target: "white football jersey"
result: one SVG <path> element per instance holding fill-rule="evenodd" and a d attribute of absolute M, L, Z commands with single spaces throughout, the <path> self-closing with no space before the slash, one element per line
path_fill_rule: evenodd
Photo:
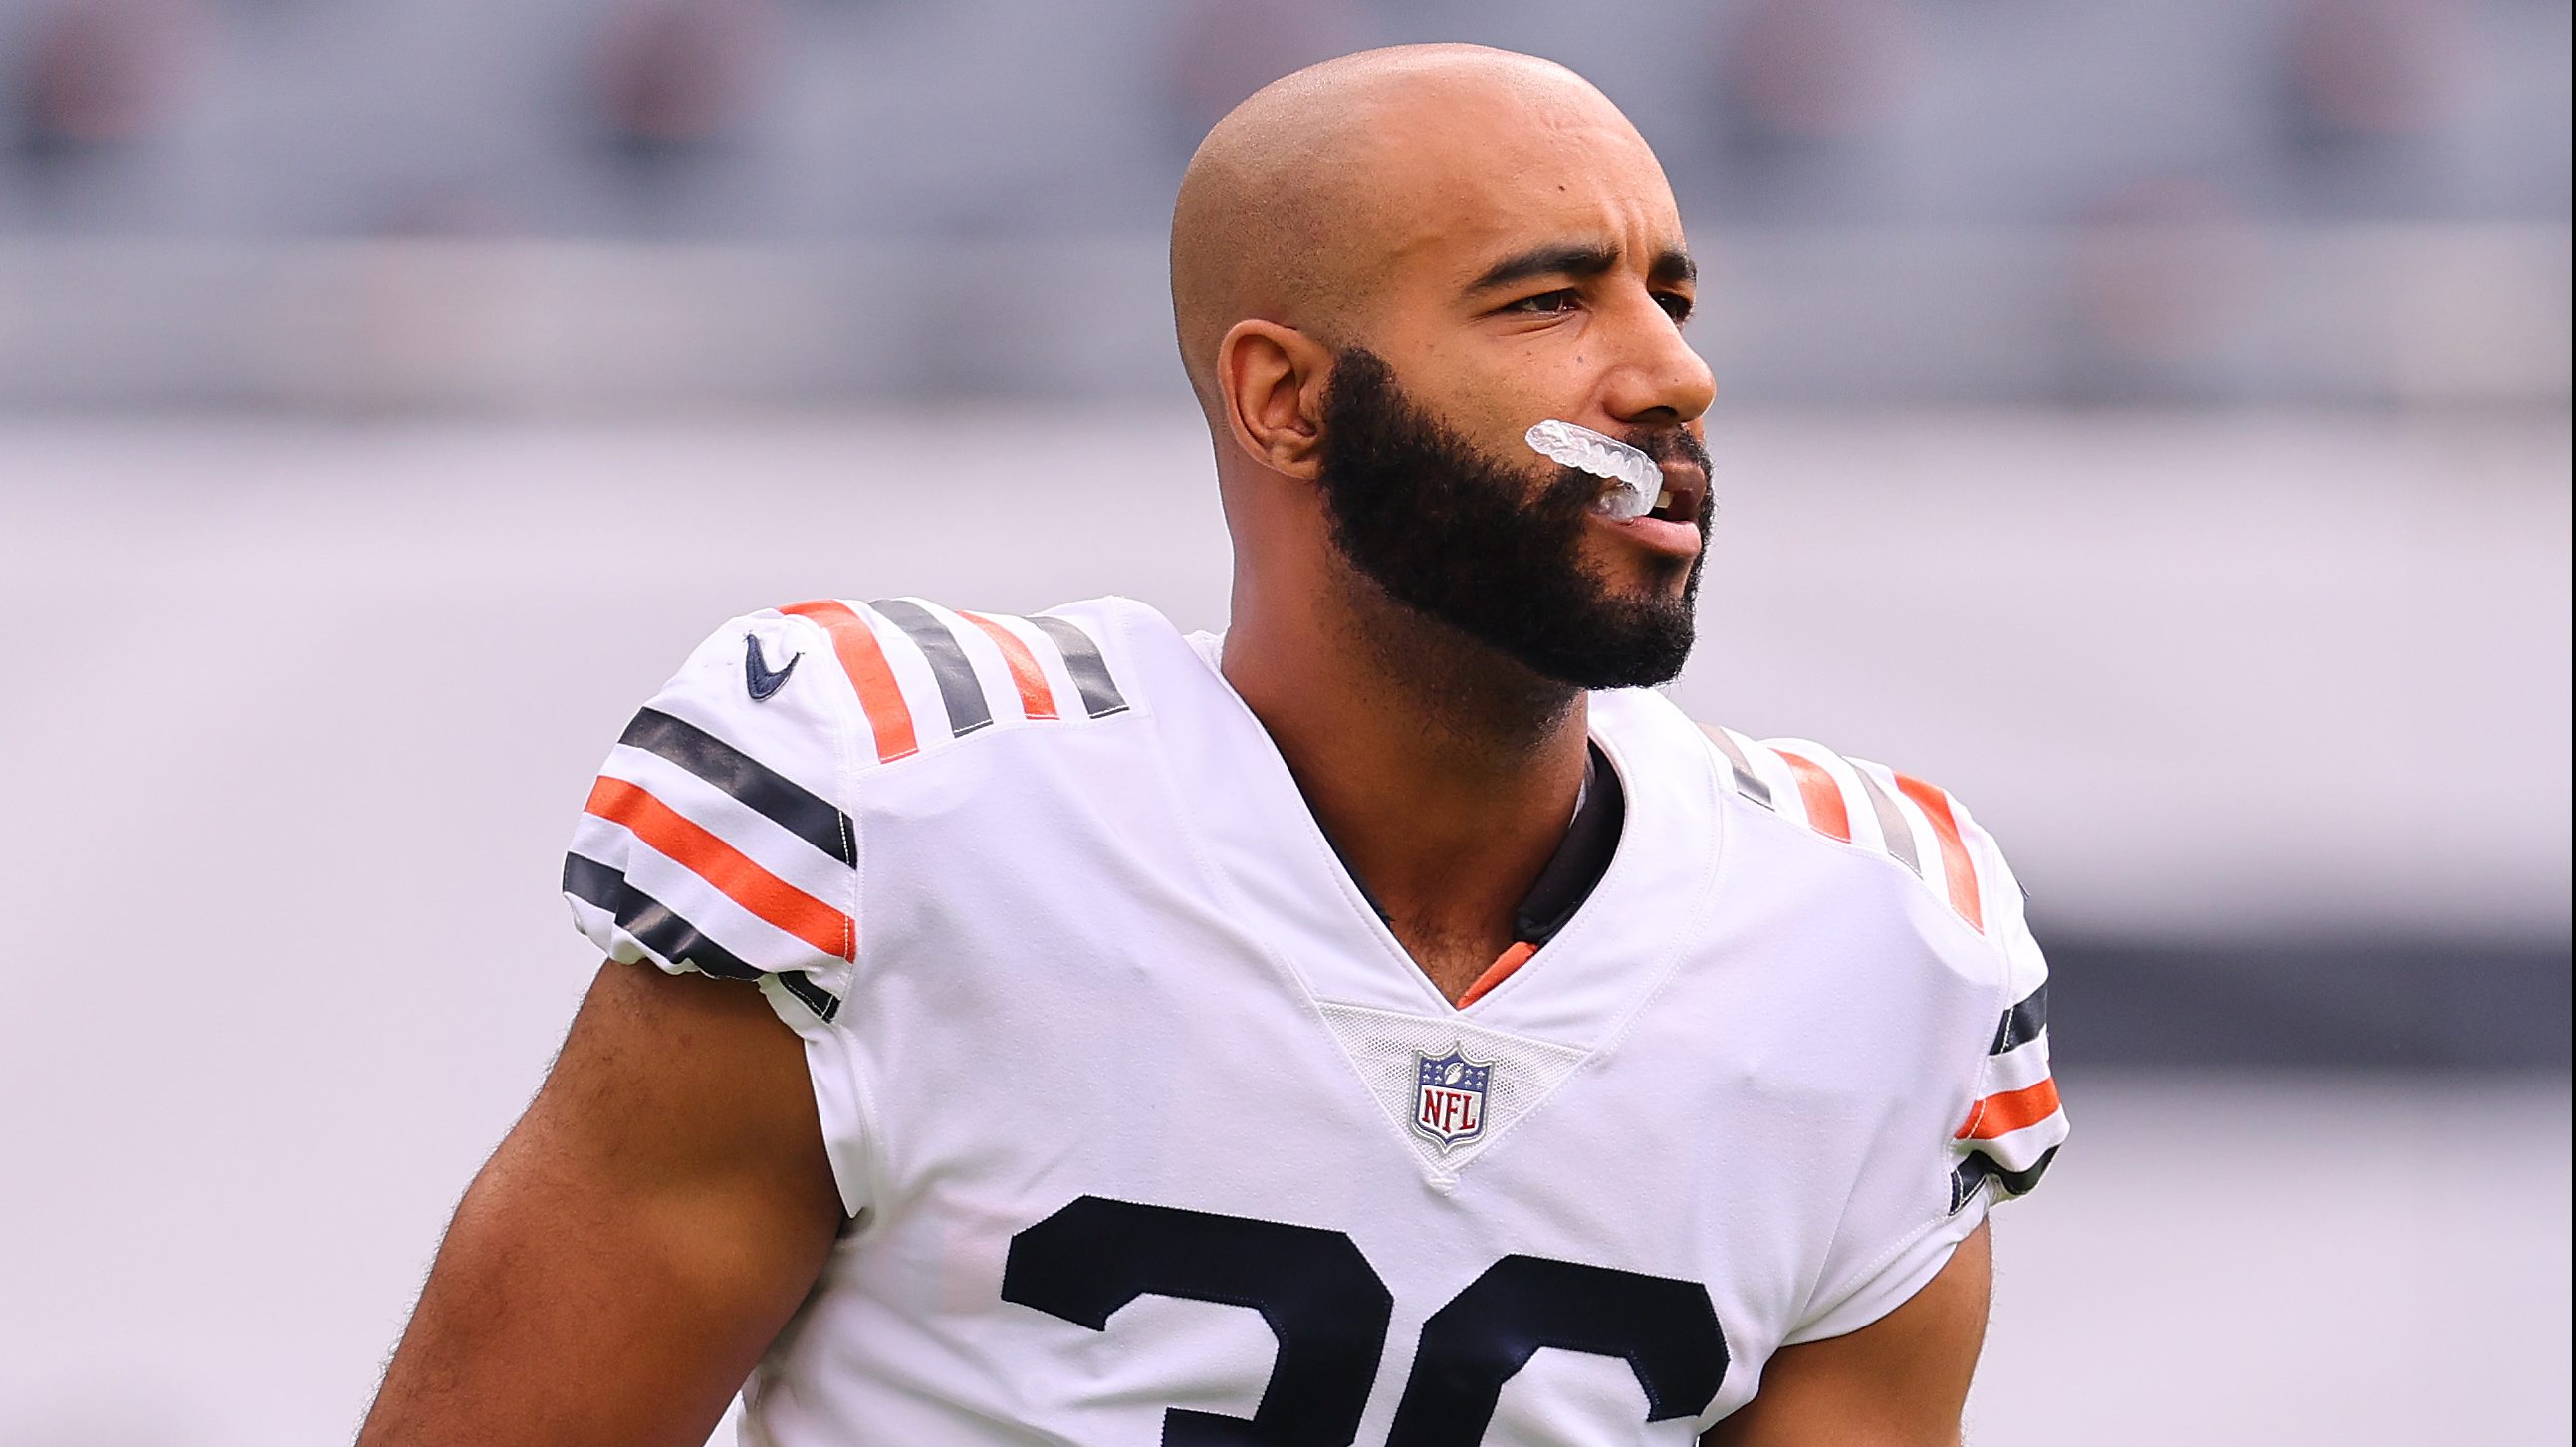
<path fill-rule="evenodd" d="M 735 619 L 704 644 L 613 749 L 574 837 L 564 883 L 581 930 L 614 959 L 754 980 L 801 1037 L 849 1224 L 812 1294 L 747 1386 L 745 1441 L 791 1447 L 1274 1443 L 1274 1447 L 1683 1444 L 1752 1398 L 1775 1350 L 1861 1328 L 1921 1288 L 1995 1200 L 2030 1189 L 2067 1130 L 2047 1067 L 2042 961 L 1994 844 L 1942 790 L 1812 745 L 1705 732 L 1650 690 L 1593 695 L 1589 727 L 1625 792 L 1625 819 L 1606 874 L 1524 966 L 1458 1009 L 1409 960 L 1341 864 L 1264 729 L 1221 677 L 1213 638 L 1185 637 L 1147 606 L 1111 598 L 1020 619 L 903 600 L 805 603 Z"/>

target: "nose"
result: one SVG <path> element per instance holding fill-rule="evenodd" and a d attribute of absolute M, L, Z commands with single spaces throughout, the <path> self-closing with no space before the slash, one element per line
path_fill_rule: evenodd
<path fill-rule="evenodd" d="M 1653 296 L 1643 296 L 1619 318 L 1619 351 L 1605 382 L 1604 406 L 1621 423 L 1634 426 L 1670 426 L 1696 421 L 1714 402 L 1714 379 L 1709 367 L 1684 336 L 1679 326 Z"/>

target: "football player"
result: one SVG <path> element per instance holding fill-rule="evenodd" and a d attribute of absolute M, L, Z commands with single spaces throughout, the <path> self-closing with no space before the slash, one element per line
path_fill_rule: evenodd
<path fill-rule="evenodd" d="M 698 1444 L 740 1389 L 750 1441 L 796 1447 L 1016 1444 L 1466 1447 L 1480 1443 L 1954 1444 L 1987 1313 L 1989 1204 L 2031 1188 L 2066 1130 L 2046 1063 L 2044 968 L 1996 846 L 1939 787 L 1812 745 L 1700 728 L 1652 690 L 1683 665 L 1712 504 L 1700 426 L 1713 383 L 1683 334 L 1697 278 L 1660 166 L 1615 106 L 1561 66 L 1470 46 L 1346 56 L 1271 84 L 1218 124 L 1187 169 L 1172 230 L 1172 287 L 1185 366 L 1207 416 L 1236 565 L 1228 631 L 1186 636 L 1141 603 L 1107 598 L 1021 618 L 903 598 L 819 600 L 746 614 L 713 633 L 616 741 L 573 836 L 564 892 L 604 965 L 545 1088 L 465 1195 L 364 1434 L 365 1447 Z M 1618 485 L 1523 440 L 1554 420 L 1650 459 L 1651 511 L 1605 506 Z"/>

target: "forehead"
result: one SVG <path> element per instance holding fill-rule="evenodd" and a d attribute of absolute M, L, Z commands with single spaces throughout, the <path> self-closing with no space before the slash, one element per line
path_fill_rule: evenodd
<path fill-rule="evenodd" d="M 1576 97 L 1517 104 L 1460 105 L 1409 118 L 1381 149 L 1380 195 L 1394 201 L 1386 216 L 1390 280 L 1410 293 L 1419 288 L 1452 293 L 1501 259 L 1549 245 L 1611 245 L 1639 261 L 1683 246 L 1682 229 L 1669 185 L 1644 140 L 1605 101 L 1587 105 Z"/>

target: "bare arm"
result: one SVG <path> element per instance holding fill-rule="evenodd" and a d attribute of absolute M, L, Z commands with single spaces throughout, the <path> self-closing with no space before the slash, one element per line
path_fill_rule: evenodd
<path fill-rule="evenodd" d="M 1703 1438 L 1704 1447 L 1959 1447 L 1964 1402 L 1985 1334 L 1991 1279 L 1991 1244 L 1987 1225 L 1982 1224 L 1961 1243 L 1942 1270 L 1911 1298 L 1881 1319 L 1849 1335 L 1782 1349 L 1766 1366 L 1758 1395 Z"/>
<path fill-rule="evenodd" d="M 359 1440 L 359 1447 L 591 1447 L 700 1447 L 771 1339 L 806 1295 L 833 1243 L 842 1218 L 798 1039 L 750 986 L 609 963 L 594 982 L 545 1087 L 466 1192 Z"/>

